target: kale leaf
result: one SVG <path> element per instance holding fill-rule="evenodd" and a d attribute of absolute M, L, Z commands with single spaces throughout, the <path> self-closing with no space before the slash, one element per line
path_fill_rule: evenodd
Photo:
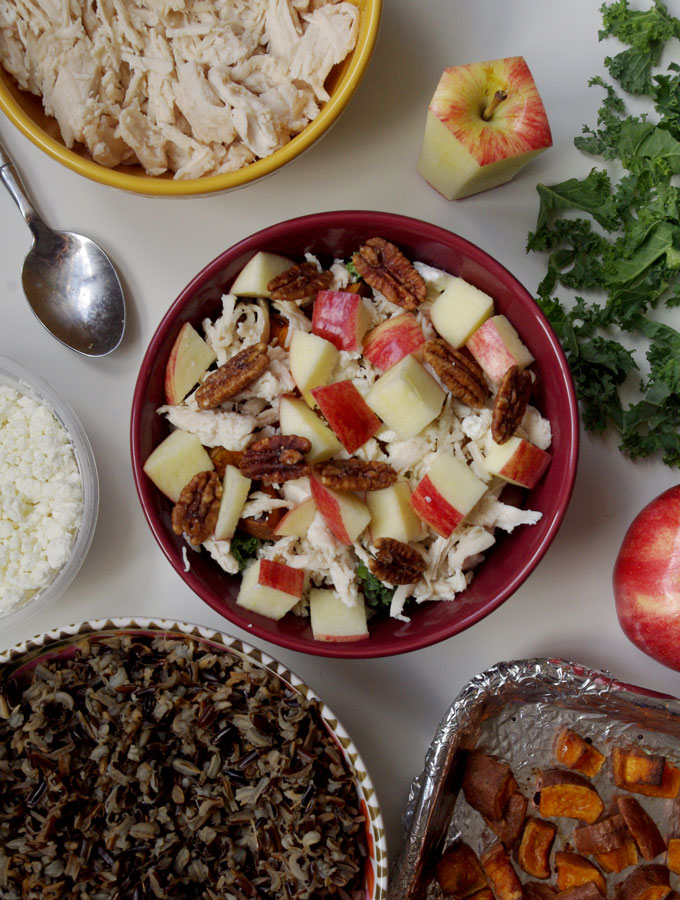
<path fill-rule="evenodd" d="M 357 567 L 356 574 L 367 605 L 374 609 L 378 609 L 382 607 L 389 607 L 395 591 L 395 588 L 389 588 L 374 575 L 370 571 L 364 564 L 360 563 Z"/>
<path fill-rule="evenodd" d="M 249 563 L 251 559 L 257 558 L 259 550 L 263 542 L 257 538 L 237 530 L 231 540 L 230 551 L 238 563 L 239 571 L 243 571 Z"/>

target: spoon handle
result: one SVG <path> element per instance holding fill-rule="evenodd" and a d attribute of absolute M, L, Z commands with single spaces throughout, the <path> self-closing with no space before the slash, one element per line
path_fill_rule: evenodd
<path fill-rule="evenodd" d="M 0 141 L 0 179 L 14 200 L 29 227 L 33 232 L 36 224 L 40 222 L 40 218 L 34 208 L 13 162 Z"/>

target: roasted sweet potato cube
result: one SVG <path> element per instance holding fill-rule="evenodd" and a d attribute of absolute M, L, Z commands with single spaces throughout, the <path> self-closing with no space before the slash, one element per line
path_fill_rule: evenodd
<path fill-rule="evenodd" d="M 511 849 L 520 837 L 526 815 L 528 800 L 520 792 L 516 792 L 508 799 L 503 816 L 500 820 L 485 819 L 488 826 L 496 835 L 507 849 Z"/>
<path fill-rule="evenodd" d="M 530 875 L 536 878 L 549 878 L 551 873 L 550 866 L 550 854 L 557 830 L 555 824 L 536 818 L 531 817 L 526 820 L 517 854 L 517 860 L 521 868 Z"/>
<path fill-rule="evenodd" d="M 524 883 L 524 890 L 525 900 L 555 900 L 557 892 L 553 886 L 543 882 L 529 881 Z"/>
<path fill-rule="evenodd" d="M 641 786 L 646 785 L 659 786 L 662 780 L 665 766 L 665 759 L 662 755 L 646 753 L 636 748 L 626 749 L 615 747 L 612 752 L 612 766 L 614 778 L 617 785 L 628 789 L 632 786 Z"/>
<path fill-rule="evenodd" d="M 625 786 L 626 790 L 647 796 L 669 799 L 675 799 L 680 791 L 680 769 L 671 764 L 666 763 L 664 769 L 660 785 L 642 784 L 637 785 L 627 784 Z"/>
<path fill-rule="evenodd" d="M 480 857 L 481 862 L 490 884 L 497 900 L 519 900 L 524 897 L 521 883 L 508 854 L 499 840 Z"/>
<path fill-rule="evenodd" d="M 667 849 L 666 866 L 673 872 L 680 875 L 680 837 L 674 837 L 668 839 Z"/>
<path fill-rule="evenodd" d="M 631 840 L 631 836 L 623 817 L 620 813 L 607 817 L 593 824 L 580 826 L 574 829 L 573 836 L 573 843 L 577 853 L 589 855 L 601 852 L 607 852 L 618 849 Z"/>
<path fill-rule="evenodd" d="M 555 861 L 557 872 L 556 882 L 559 892 L 590 882 L 594 883 L 602 895 L 606 897 L 606 882 L 604 876 L 597 866 L 581 855 L 568 851 L 558 851 L 555 855 Z"/>
<path fill-rule="evenodd" d="M 462 785 L 465 798 L 469 805 L 480 812 L 486 819 L 497 820 L 502 819 L 508 799 L 517 791 L 517 783 L 509 765 L 489 755 L 476 751 L 470 753 L 467 760 Z"/>
<path fill-rule="evenodd" d="M 603 851 L 595 854 L 595 859 L 605 872 L 612 873 L 618 873 L 631 866 L 638 864 L 638 853 L 636 844 L 631 838 L 622 847 L 609 851 Z"/>
<path fill-rule="evenodd" d="M 594 882 L 588 882 L 560 892 L 556 894 L 555 900 L 602 900 L 602 894 Z"/>
<path fill-rule="evenodd" d="M 475 853 L 470 846 L 462 842 L 458 842 L 446 850 L 436 865 L 435 870 L 436 878 L 441 888 L 455 900 L 460 900 L 478 892 L 487 887 L 487 880 L 483 869 Z"/>
<path fill-rule="evenodd" d="M 652 818 L 634 797 L 618 797 L 616 800 L 619 811 L 625 822 L 639 850 L 641 856 L 648 861 L 652 860 L 666 849 L 666 844 L 656 824 Z"/>
<path fill-rule="evenodd" d="M 604 755 L 577 733 L 568 728 L 564 728 L 557 737 L 555 747 L 555 759 L 567 768 L 579 771 L 591 778 L 599 772 L 605 760 Z"/>
<path fill-rule="evenodd" d="M 466 900 L 495 900 L 492 892 L 490 888 L 487 887 L 469 896 Z"/>
<path fill-rule="evenodd" d="M 663 900 L 671 890 L 670 883 L 670 872 L 665 866 L 657 864 L 649 864 L 638 867 L 617 886 L 616 895 L 617 900 Z"/>
<path fill-rule="evenodd" d="M 603 812 L 604 806 L 594 786 L 582 776 L 572 771 L 554 768 L 546 770 L 541 774 L 539 810 L 542 817 L 556 817 L 561 816 L 579 819 L 588 823 L 594 823 Z"/>

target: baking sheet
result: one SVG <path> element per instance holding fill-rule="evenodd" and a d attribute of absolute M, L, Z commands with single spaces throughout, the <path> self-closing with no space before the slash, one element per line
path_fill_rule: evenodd
<path fill-rule="evenodd" d="M 459 793 L 465 751 L 478 746 L 510 763 L 521 790 L 529 799 L 529 815 L 536 786 L 536 770 L 557 764 L 553 754 L 554 740 L 560 728 L 569 725 L 608 757 L 613 745 L 636 745 L 665 755 L 669 762 L 680 763 L 680 700 L 619 682 L 605 671 L 594 671 L 572 662 L 556 659 L 536 658 L 501 663 L 479 674 L 465 686 L 443 718 L 426 755 L 424 767 L 411 786 L 405 818 L 407 832 L 403 850 L 394 867 L 387 900 L 418 900 L 443 896 L 432 879 L 432 867 L 448 844 L 462 836 L 480 853 L 496 839 L 479 814 L 470 808 Z M 645 797 L 639 798 L 661 827 L 664 837 L 678 829 L 678 802 Z M 593 781 L 606 806 L 615 790 L 608 760 Z M 576 821 L 561 818 L 553 852 L 563 848 Z M 608 888 L 633 870 L 629 868 L 619 875 L 608 875 Z M 522 880 L 530 879 L 516 867 Z"/>

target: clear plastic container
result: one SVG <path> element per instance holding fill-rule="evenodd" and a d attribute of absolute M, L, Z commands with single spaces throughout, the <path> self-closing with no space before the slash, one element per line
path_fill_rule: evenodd
<path fill-rule="evenodd" d="M 89 440 L 80 422 L 68 403 L 43 380 L 10 358 L 0 355 L 0 385 L 7 385 L 47 406 L 65 429 L 72 444 L 82 480 L 83 506 L 82 520 L 68 560 L 46 587 L 39 591 L 22 604 L 0 615 L 0 641 L 12 630 L 51 606 L 65 591 L 72 582 L 85 559 L 95 531 L 99 501 L 99 487 L 95 459 Z"/>

